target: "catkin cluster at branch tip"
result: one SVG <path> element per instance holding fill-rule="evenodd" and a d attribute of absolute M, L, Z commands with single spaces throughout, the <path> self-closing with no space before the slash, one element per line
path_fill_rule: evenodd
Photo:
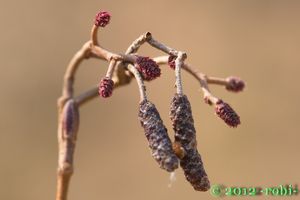
<path fill-rule="evenodd" d="M 167 130 L 163 123 L 157 110 L 154 104 L 147 100 L 143 100 L 139 106 L 139 114 L 138 114 L 141 125 L 144 129 L 145 135 L 147 139 L 149 144 L 149 148 L 151 149 L 152 155 L 159 164 L 161 168 L 167 170 L 165 171 L 171 172 L 178 168 L 178 159 L 173 150 L 171 141 L 167 133 Z"/>
<path fill-rule="evenodd" d="M 180 165 L 184 172 L 186 178 L 191 184 L 195 190 L 202 191 L 207 191 L 210 187 L 210 183 L 207 175 L 205 171 L 201 157 L 197 149 L 196 132 L 194 126 L 194 122 L 191 107 L 188 98 L 184 95 L 175 94 L 174 98 L 172 99 L 170 112 L 170 116 L 175 134 L 175 143 L 176 145 L 181 147 L 183 152 L 180 153 Z"/>

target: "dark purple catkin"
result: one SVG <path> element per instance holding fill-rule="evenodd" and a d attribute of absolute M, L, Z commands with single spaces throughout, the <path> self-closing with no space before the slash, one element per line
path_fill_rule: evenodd
<path fill-rule="evenodd" d="M 241 122 L 240 123 L 240 118 L 236 112 L 230 107 L 230 105 L 224 102 L 220 99 L 219 99 L 216 104 L 215 107 L 215 111 L 218 116 L 228 125 L 231 127 L 237 127 Z"/>
<path fill-rule="evenodd" d="M 175 65 L 175 61 L 177 57 L 178 56 L 171 55 L 168 57 L 168 64 L 170 67 L 171 68 L 174 70 L 175 70 L 176 64 Z"/>
<path fill-rule="evenodd" d="M 229 77 L 226 79 L 228 83 L 226 86 L 226 88 L 228 91 L 235 92 L 239 92 L 243 90 L 245 86 L 245 82 L 239 78 L 237 77 L 232 76 L 230 77 Z"/>
<path fill-rule="evenodd" d="M 141 74 L 144 80 L 145 80 L 149 81 L 154 79 L 160 76 L 161 72 L 161 71 L 158 65 L 155 61 L 148 57 L 146 57 L 138 56 L 136 60 L 137 65 L 136 66 L 138 70 Z"/>
<path fill-rule="evenodd" d="M 171 141 L 167 133 L 167 130 L 163 123 L 157 110 L 154 104 L 146 100 L 145 100 L 140 103 L 139 110 L 139 118 L 141 125 L 144 129 L 144 131 L 154 158 L 158 163 L 162 169 L 164 169 L 169 172 L 171 172 L 178 168 L 178 159 L 173 150 Z"/>
<path fill-rule="evenodd" d="M 197 149 L 196 132 L 194 125 L 190 103 L 185 95 L 180 95 L 176 94 L 172 100 L 171 107 L 170 115 L 175 133 L 175 144 L 179 145 L 183 148 L 184 154 L 179 156 L 180 160 L 180 164 L 184 172 L 186 178 L 191 184 L 195 190 L 202 191 L 207 191 L 210 187 L 210 183 L 207 175 L 205 171 L 201 157 Z"/>
<path fill-rule="evenodd" d="M 109 23 L 111 16 L 108 12 L 104 11 L 101 11 L 97 13 L 95 19 L 94 23 L 96 27 L 97 26 L 104 27 Z"/>
<path fill-rule="evenodd" d="M 112 95 L 114 83 L 110 78 L 106 77 L 102 79 L 101 80 L 98 88 L 98 92 L 101 97 L 107 98 L 111 96 Z"/>

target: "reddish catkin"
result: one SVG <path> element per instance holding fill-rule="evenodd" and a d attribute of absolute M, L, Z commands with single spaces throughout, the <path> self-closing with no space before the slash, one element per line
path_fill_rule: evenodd
<path fill-rule="evenodd" d="M 205 171 L 201 157 L 197 149 L 196 132 L 190 104 L 188 98 L 184 95 L 180 95 L 176 94 L 172 100 L 171 106 L 170 115 L 175 133 L 175 143 L 177 146 L 180 145 L 184 152 L 179 154 L 180 161 L 180 165 L 184 172 L 186 178 L 191 184 L 195 190 L 202 191 L 207 191 L 210 187 L 210 183 L 207 175 Z"/>
<path fill-rule="evenodd" d="M 174 152 L 172 148 L 172 143 L 167 133 L 167 130 L 163 123 L 157 110 L 154 104 L 147 100 L 143 100 L 140 104 L 139 109 L 139 118 L 141 125 L 144 129 L 145 135 L 148 141 L 150 149 L 151 149 L 153 158 L 157 161 L 161 168 L 167 170 L 165 171 L 171 172 L 178 168 L 178 159 Z"/>
<path fill-rule="evenodd" d="M 233 127 L 237 127 L 241 122 L 240 123 L 240 118 L 236 112 L 232 109 L 230 105 L 224 102 L 220 99 L 219 99 L 216 104 L 215 107 L 215 111 L 216 113 L 228 126 Z"/>
<path fill-rule="evenodd" d="M 137 65 L 136 66 L 136 67 L 141 74 L 144 80 L 145 80 L 149 81 L 154 79 L 160 76 L 161 72 L 161 71 L 158 65 L 155 61 L 148 57 L 146 57 L 138 56 L 136 60 Z"/>
<path fill-rule="evenodd" d="M 232 76 L 230 77 L 229 77 L 226 79 L 228 83 L 226 86 L 226 88 L 228 91 L 235 92 L 239 92 L 243 91 L 243 90 L 245 86 L 245 82 L 239 78 L 237 77 Z"/>
<path fill-rule="evenodd" d="M 102 78 L 99 85 L 98 90 L 99 95 L 104 98 L 107 98 L 111 96 L 112 95 L 114 83 L 110 78 L 106 77 L 104 78 Z"/>
<path fill-rule="evenodd" d="M 97 26 L 104 27 L 109 23 L 111 16 L 108 12 L 104 11 L 101 11 L 97 13 L 95 19 L 94 23 L 96 27 Z"/>

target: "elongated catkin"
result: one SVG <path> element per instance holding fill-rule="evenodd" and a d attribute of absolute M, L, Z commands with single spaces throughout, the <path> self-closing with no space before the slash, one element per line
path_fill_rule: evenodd
<path fill-rule="evenodd" d="M 139 114 L 139 118 L 141 125 L 144 129 L 145 135 L 148 141 L 152 154 L 154 158 L 159 164 L 161 168 L 167 170 L 165 171 L 171 172 L 178 168 L 178 159 L 173 150 L 171 141 L 167 133 L 167 130 L 163 123 L 157 110 L 154 104 L 147 100 L 145 100 L 140 103 Z"/>
<path fill-rule="evenodd" d="M 185 95 L 181 95 L 175 94 L 174 98 L 172 99 L 170 115 L 175 133 L 175 143 L 178 148 L 179 145 L 184 153 L 177 156 L 180 158 L 180 165 L 184 172 L 186 178 L 191 184 L 195 190 L 202 191 L 207 191 L 210 187 L 210 183 L 207 175 L 204 169 L 203 163 L 200 155 L 197 150 L 196 131 L 194 127 L 194 122 L 191 109 L 190 103 L 188 99 Z"/>

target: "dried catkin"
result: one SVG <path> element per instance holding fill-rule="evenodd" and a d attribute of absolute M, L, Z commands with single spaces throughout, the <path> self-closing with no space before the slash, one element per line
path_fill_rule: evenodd
<path fill-rule="evenodd" d="M 171 172 L 178 168 L 178 159 L 173 150 L 171 141 L 167 133 L 167 130 L 163 123 L 157 110 L 154 104 L 148 101 L 149 100 L 145 100 L 140 103 L 139 112 L 139 118 L 141 125 L 144 129 L 145 135 L 148 141 L 152 154 L 154 158 L 159 164 L 161 168 L 167 170 L 165 171 Z"/>
<path fill-rule="evenodd" d="M 180 161 L 180 165 L 183 170 L 187 180 L 191 183 L 195 190 L 202 191 L 207 191 L 210 187 L 210 183 L 208 179 L 207 175 L 204 169 L 203 163 L 197 149 L 196 132 L 194 126 L 194 121 L 192 115 L 191 107 L 189 101 L 185 95 L 180 95 L 176 94 L 172 100 L 171 106 L 170 117 L 172 121 L 174 132 L 175 130 L 175 144 L 180 145 L 184 152 L 180 157 L 179 155 Z"/>

